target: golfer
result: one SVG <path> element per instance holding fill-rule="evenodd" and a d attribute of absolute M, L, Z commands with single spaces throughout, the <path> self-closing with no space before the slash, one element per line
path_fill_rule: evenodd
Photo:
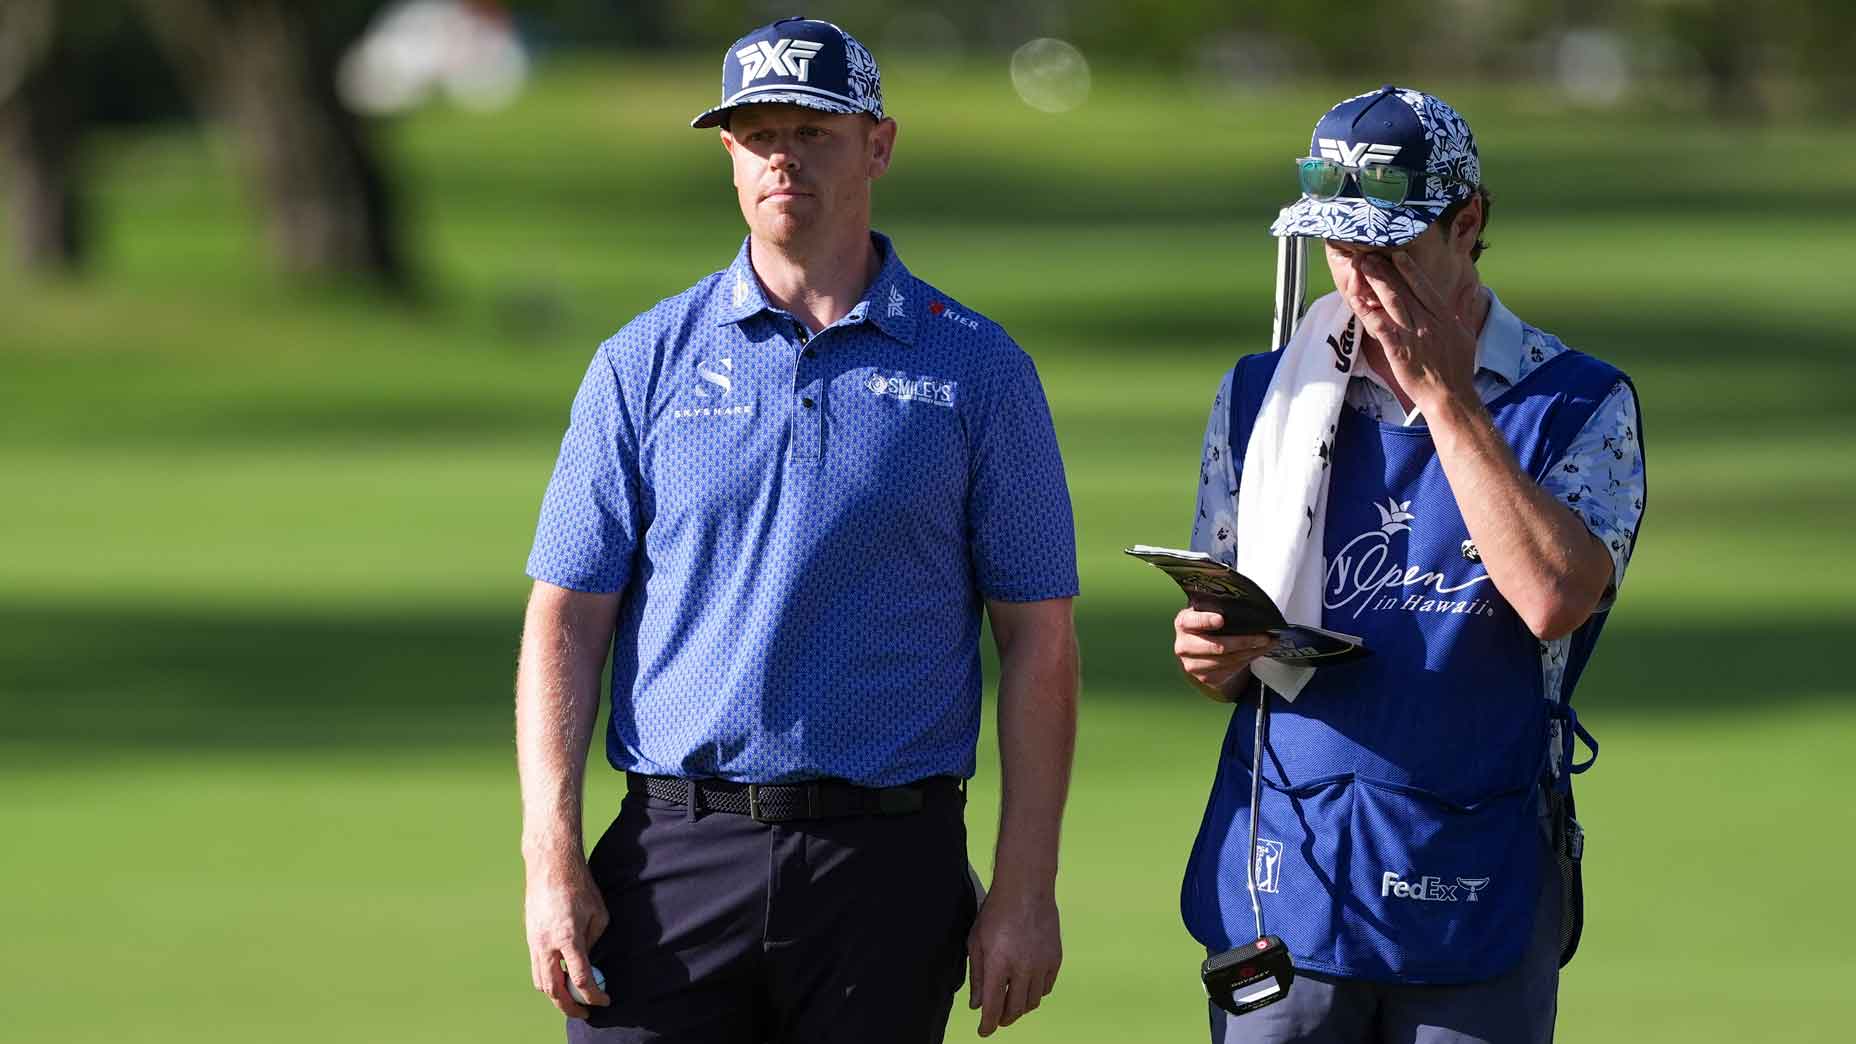
<path fill-rule="evenodd" d="M 877 64 L 851 35 L 826 22 L 788 18 L 749 32 L 725 53 L 722 100 L 691 125 L 718 128 L 749 235 L 731 264 L 637 317 L 598 349 L 582 382 L 540 514 L 516 691 L 527 931 L 534 983 L 567 1017 L 572 1042 L 938 1042 L 963 978 L 983 1036 L 1036 1008 L 1055 982 L 1061 951 L 1053 882 L 1074 737 L 1077 664 L 1070 601 L 1078 592 L 1071 507 L 1046 400 L 1031 360 L 997 324 L 909 273 L 891 240 L 870 230 L 871 183 L 890 167 L 898 125 L 884 113 Z M 980 709 L 982 610 L 998 644 L 1003 808 L 991 888 L 982 900 L 967 860 L 963 781 L 974 773 Z M 589 857 L 582 846 L 582 773 L 610 651 L 609 763 L 624 776 L 625 798 Z"/>
<path fill-rule="evenodd" d="M 1285 1000 L 1235 1018 L 1211 1009 L 1214 1042 L 1540 1042 L 1553 1036 L 1558 969 L 1578 942 L 1582 835 L 1571 815 L 1575 735 L 1585 738 L 1569 703 L 1628 565 L 1644 504 L 1643 454 L 1634 388 L 1621 372 L 1516 317 L 1478 276 L 1490 204 L 1470 126 L 1448 105 L 1427 93 L 1389 86 L 1339 103 L 1316 123 L 1307 155 L 1295 162 L 1302 194 L 1271 232 L 1322 240 L 1337 292 L 1315 303 L 1288 346 L 1239 360 L 1215 396 L 1203 452 L 1193 544 L 1254 576 L 1271 575 L 1288 616 L 1363 637 L 1372 657 L 1311 672 L 1266 660 L 1267 636 L 1221 634 L 1218 614 L 1183 610 L 1175 619 L 1174 651 L 1187 676 L 1209 697 L 1253 707 L 1265 686 L 1271 711 L 1263 753 L 1254 882 L 1266 925 L 1291 950 L 1298 974 Z M 1182 889 L 1182 912 L 1192 934 L 1214 953 L 1253 939 L 1249 818 L 1253 722 L 1235 713 Z"/>

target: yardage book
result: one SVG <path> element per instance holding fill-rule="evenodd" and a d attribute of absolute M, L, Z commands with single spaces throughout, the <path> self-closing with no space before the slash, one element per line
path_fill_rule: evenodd
<path fill-rule="evenodd" d="M 1205 553 L 1137 544 L 1124 552 L 1152 564 L 1172 578 L 1184 590 L 1193 609 L 1221 612 L 1226 622 L 1221 634 L 1269 634 L 1278 639 L 1278 647 L 1264 658 L 1286 664 L 1315 667 L 1339 664 L 1370 655 L 1361 638 L 1315 626 L 1288 623 L 1269 595 L 1256 583 L 1233 568 Z"/>

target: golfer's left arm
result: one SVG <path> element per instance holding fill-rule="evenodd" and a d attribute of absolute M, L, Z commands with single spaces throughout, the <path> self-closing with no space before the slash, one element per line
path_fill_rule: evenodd
<path fill-rule="evenodd" d="M 1055 894 L 1060 828 L 1074 750 L 1080 665 L 1069 597 L 1029 602 L 987 601 L 987 608 L 1000 658 L 998 725 L 1002 784 L 1001 815 L 991 888 L 970 935 L 970 1007 L 981 1009 L 980 1033 L 983 1037 L 1036 1008 L 1054 985 L 1063 954 Z"/>
<path fill-rule="evenodd" d="M 985 377 L 963 389 L 962 419 L 970 433 L 971 471 L 966 520 L 972 575 L 987 612 L 1000 658 L 998 727 L 1001 768 L 1001 813 L 991 886 L 968 938 L 971 1007 L 980 1009 L 979 1032 L 983 1037 L 1034 1009 L 1053 986 L 1062 957 L 1055 889 L 1060 821 L 1067 793 L 1075 735 L 1078 657 L 1071 602 L 1078 592 L 1073 514 L 1052 417 L 1032 359 L 1007 338 Z"/>

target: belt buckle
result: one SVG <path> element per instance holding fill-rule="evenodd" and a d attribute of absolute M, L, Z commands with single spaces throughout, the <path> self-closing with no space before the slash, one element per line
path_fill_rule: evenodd
<path fill-rule="evenodd" d="M 747 787 L 747 793 L 750 817 L 754 822 L 765 823 L 770 821 L 762 817 L 758 784 L 749 783 Z"/>

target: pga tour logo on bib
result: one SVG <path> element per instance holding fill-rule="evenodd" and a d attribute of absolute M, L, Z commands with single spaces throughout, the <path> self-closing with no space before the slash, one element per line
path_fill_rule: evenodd
<path fill-rule="evenodd" d="M 871 375 L 865 382 L 866 389 L 875 395 L 892 397 L 902 401 L 923 402 L 948 408 L 954 407 L 957 382 L 933 377 L 916 377 L 876 373 Z"/>

